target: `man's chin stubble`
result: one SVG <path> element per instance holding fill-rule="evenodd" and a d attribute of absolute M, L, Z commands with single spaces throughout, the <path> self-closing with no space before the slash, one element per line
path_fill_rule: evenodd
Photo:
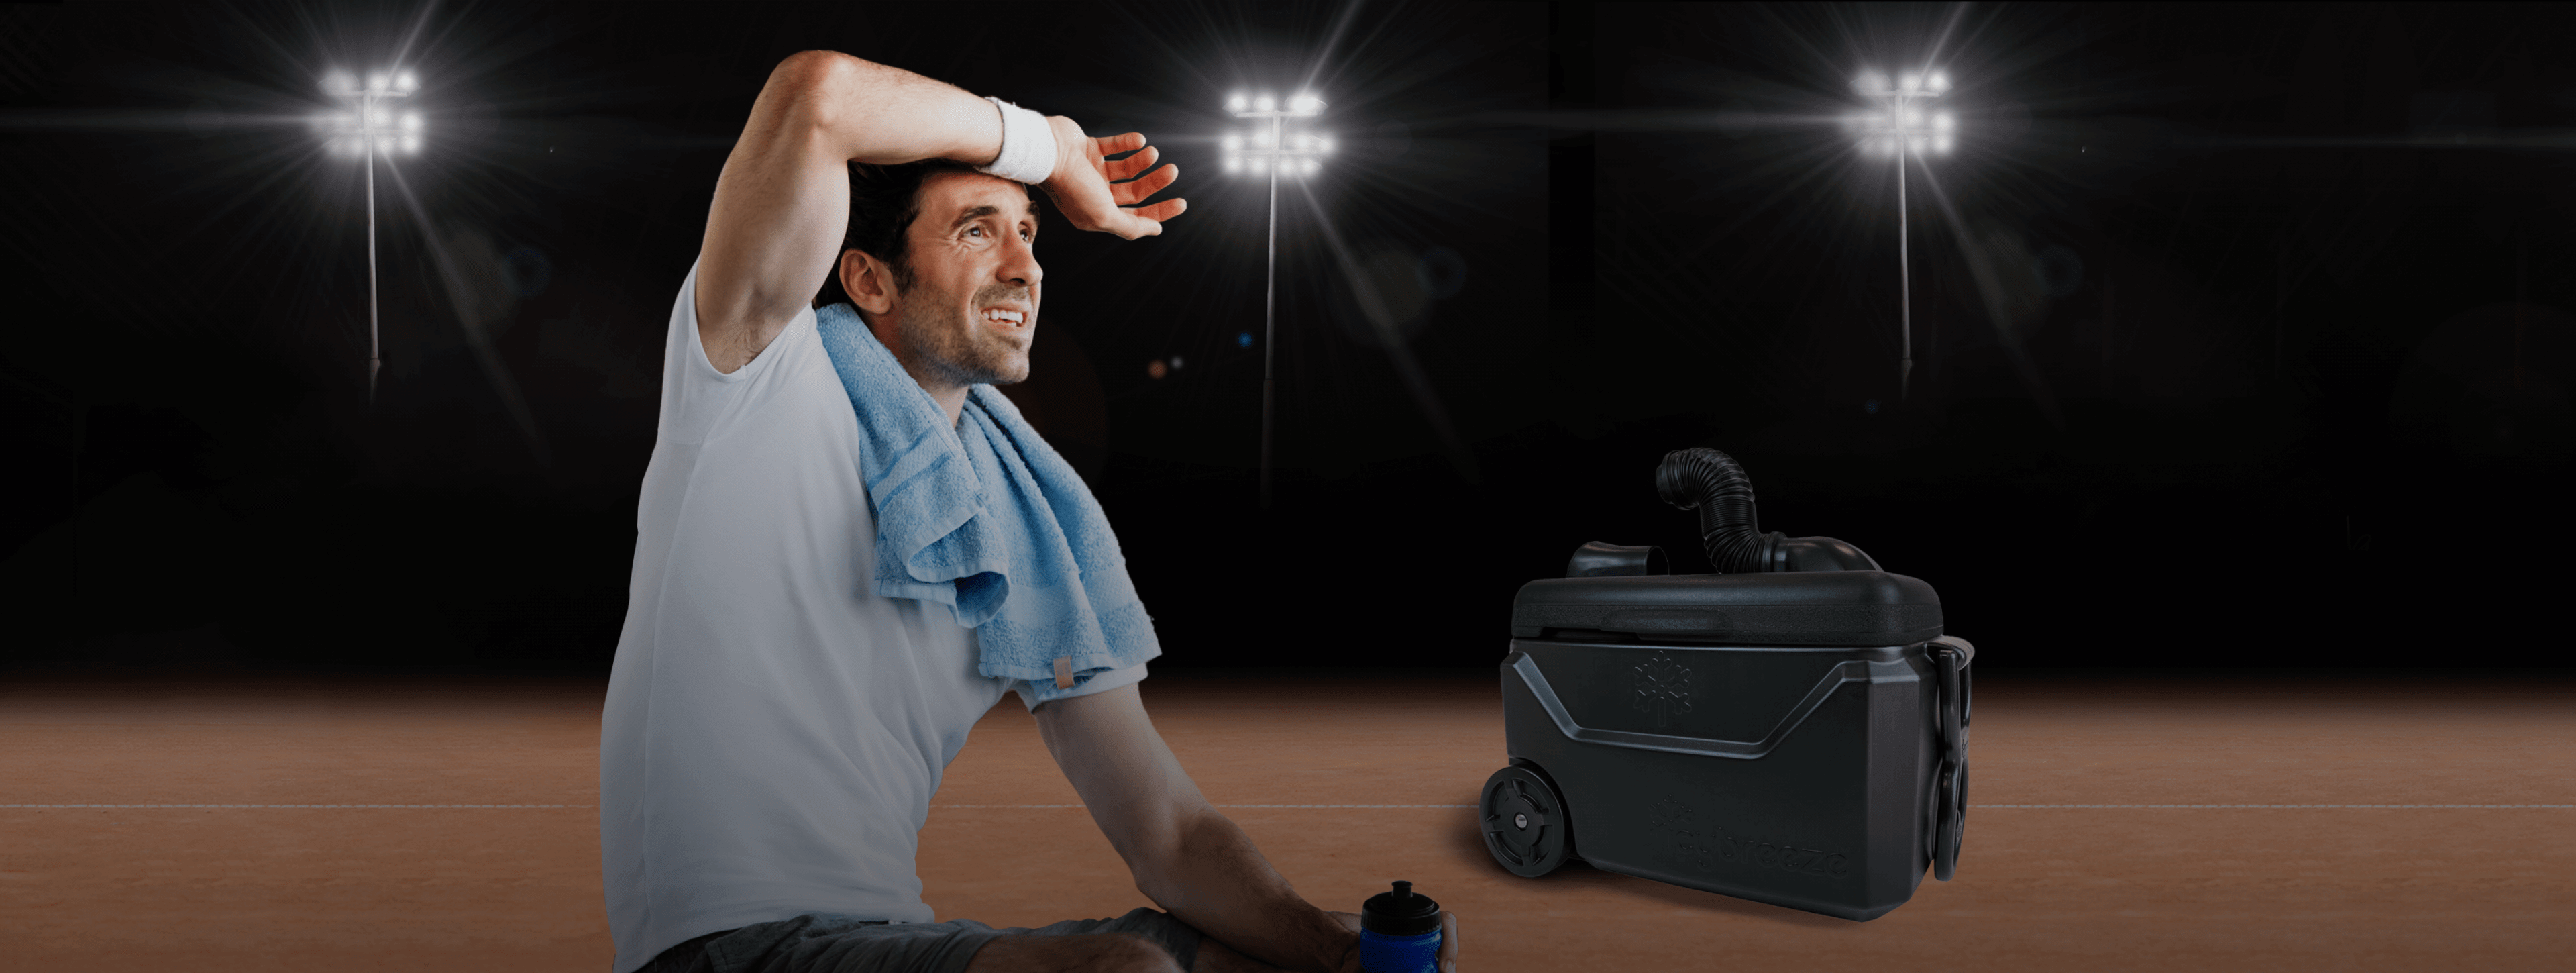
<path fill-rule="evenodd" d="M 979 340 L 978 336 L 951 332 L 926 342 L 916 342 L 915 347 L 924 349 L 927 368 L 945 381 L 961 386 L 979 384 L 1007 385 L 1025 381 L 1029 371 L 1026 346 L 1014 349 L 997 340 Z"/>

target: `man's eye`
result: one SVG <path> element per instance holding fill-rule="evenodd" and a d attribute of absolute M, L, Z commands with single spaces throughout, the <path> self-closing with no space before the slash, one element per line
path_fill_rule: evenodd
<path fill-rule="evenodd" d="M 982 235 L 985 231 L 980 227 L 971 227 L 966 231 L 970 235 Z"/>

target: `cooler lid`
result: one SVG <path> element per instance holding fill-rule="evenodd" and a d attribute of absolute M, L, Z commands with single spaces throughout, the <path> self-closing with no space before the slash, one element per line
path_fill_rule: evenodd
<path fill-rule="evenodd" d="M 1528 582 L 1515 597 L 1511 630 L 1515 638 L 1553 637 L 1570 630 L 1625 634 L 1652 641 L 1770 645 L 1904 646 L 1941 636 L 1943 620 L 1934 588 L 1917 578 L 1880 571 L 1815 571 L 1770 573 L 1549 578 Z"/>

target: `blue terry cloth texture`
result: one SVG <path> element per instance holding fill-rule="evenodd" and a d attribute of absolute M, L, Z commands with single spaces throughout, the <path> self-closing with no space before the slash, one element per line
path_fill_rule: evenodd
<path fill-rule="evenodd" d="M 1097 501 L 1068 463 L 1030 427 L 1010 400 L 988 384 L 971 386 L 961 421 L 952 429 L 943 410 L 874 336 L 848 303 L 817 311 L 819 337 L 855 409 L 860 431 L 860 469 L 877 527 L 875 586 L 881 596 L 930 600 L 952 606 L 959 624 L 977 629 L 981 675 L 1027 680 L 1039 703 L 1074 691 L 1058 687 L 1056 659 L 1068 659 L 1074 688 L 1099 673 L 1128 668 L 1160 655 L 1158 639 L 1132 584 L 1119 545 Z"/>

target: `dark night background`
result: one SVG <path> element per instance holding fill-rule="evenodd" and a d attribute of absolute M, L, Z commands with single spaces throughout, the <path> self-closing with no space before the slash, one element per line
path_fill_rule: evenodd
<path fill-rule="evenodd" d="M 10 339 L 0 347 L 9 492 L 0 508 L 0 666 L 606 672 L 623 614 L 637 486 L 653 445 L 660 343 L 723 159 L 770 67 L 794 50 L 831 47 L 1076 118 L 1093 133 L 1144 130 L 1179 164 L 1190 213 L 1135 244 L 1057 227 L 1039 250 L 1051 277 L 1034 381 L 1014 393 L 1097 487 L 1163 633 L 1166 667 L 1476 666 L 1500 657 L 1511 594 L 1587 540 L 1663 544 L 1681 570 L 1705 570 L 1691 516 L 1656 500 L 1650 474 L 1663 452 L 1696 443 L 1733 452 L 1753 474 L 1765 529 L 1841 537 L 1940 589 L 1952 632 L 1977 641 L 1983 667 L 2559 666 L 2576 325 L 2576 7 L 2565 5 L 2112 5 L 1967 8 L 1945 46 L 1962 145 L 1911 187 L 1916 371 L 1899 399 L 1893 166 L 1857 155 L 1831 118 L 1858 108 L 1850 77 L 1922 56 L 1957 7 L 1488 4 L 589 6 L 228 4 L 0 6 L 0 211 Z M 1227 92 L 1291 88 L 1310 72 L 1342 148 L 1312 189 L 1281 194 L 1277 505 L 1256 502 L 1261 305 L 1261 194 L 1214 164 Z M 328 108 L 320 72 L 382 65 L 408 36 L 430 147 L 378 174 L 385 374 L 367 404 L 364 221 L 356 161 L 327 155 L 305 119 Z M 1433 411 L 1356 309 L 1318 214 L 1354 261 L 1393 290 Z"/>

